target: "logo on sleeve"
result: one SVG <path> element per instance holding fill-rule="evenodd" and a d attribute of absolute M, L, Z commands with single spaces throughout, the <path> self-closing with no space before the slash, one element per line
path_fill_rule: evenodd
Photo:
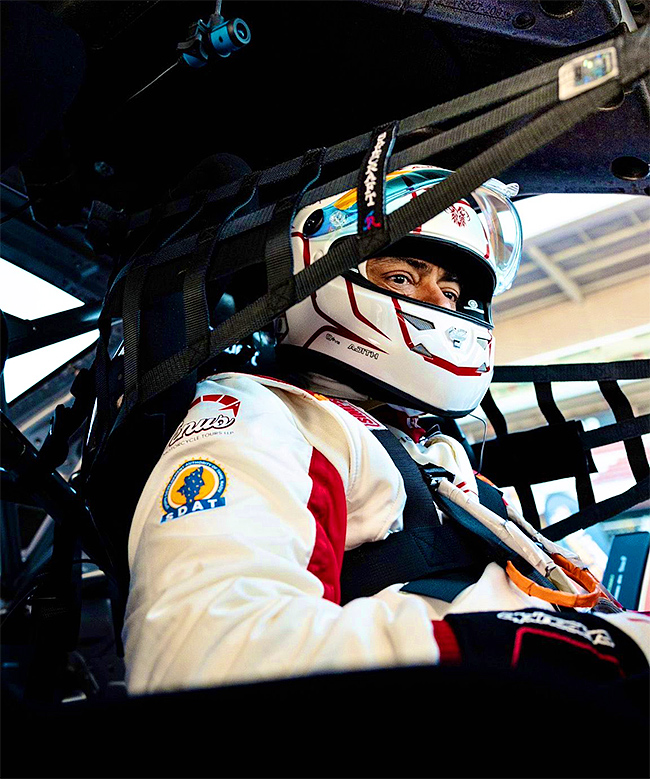
<path fill-rule="evenodd" d="M 197 397 L 190 406 L 190 409 L 200 403 L 213 403 L 215 411 L 220 413 L 224 419 L 222 426 L 228 426 L 234 423 L 240 407 L 241 401 L 235 397 L 224 394 L 208 394 Z"/>
<path fill-rule="evenodd" d="M 187 461 L 176 470 L 166 486 L 162 499 L 163 516 L 161 518 L 161 524 L 192 513 L 224 506 L 226 502 L 223 496 L 227 486 L 227 477 L 224 471 L 215 463 L 203 459 Z"/>
<path fill-rule="evenodd" d="M 202 395 L 194 400 L 189 409 L 201 403 L 211 403 L 206 409 L 212 413 L 208 416 L 182 422 L 175 431 L 167 445 L 167 451 L 178 444 L 186 443 L 188 439 L 202 438 L 217 434 L 230 435 L 229 428 L 235 423 L 241 404 L 240 399 L 227 395 Z"/>

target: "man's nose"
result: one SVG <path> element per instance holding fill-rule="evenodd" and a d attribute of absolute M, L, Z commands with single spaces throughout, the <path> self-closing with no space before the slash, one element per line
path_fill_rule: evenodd
<path fill-rule="evenodd" d="M 453 309 L 453 303 L 443 292 L 436 281 L 431 280 L 421 286 L 418 290 L 417 299 L 435 305 L 448 308 Z"/>

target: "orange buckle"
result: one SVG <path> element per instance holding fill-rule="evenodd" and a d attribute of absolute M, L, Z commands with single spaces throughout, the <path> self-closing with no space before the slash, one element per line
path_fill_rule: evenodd
<path fill-rule="evenodd" d="M 561 555 L 556 553 L 550 556 L 558 566 L 564 570 L 567 576 L 587 590 L 586 594 L 577 594 L 557 591 L 536 583 L 519 572 L 511 561 L 507 561 L 506 572 L 511 581 L 523 591 L 532 596 L 536 597 L 553 604 L 571 608 L 581 607 L 588 608 L 595 606 L 599 599 L 604 598 L 616 602 L 607 591 L 593 576 L 586 568 L 579 568 Z"/>

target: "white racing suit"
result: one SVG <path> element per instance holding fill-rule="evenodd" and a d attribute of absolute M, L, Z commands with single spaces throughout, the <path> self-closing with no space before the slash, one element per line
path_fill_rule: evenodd
<path fill-rule="evenodd" d="M 514 586 L 498 563 L 487 564 L 481 578 L 450 602 L 400 591 L 400 582 L 371 597 L 358 598 L 341 607 L 339 577 L 344 552 L 400 531 L 406 497 L 401 474 L 371 429 L 384 427 L 370 415 L 345 401 L 335 401 L 274 379 L 231 373 L 202 380 L 186 417 L 166 447 L 146 485 L 134 515 L 129 539 L 130 588 L 124 630 L 128 691 L 135 693 L 200 687 L 325 672 L 459 661 L 468 646 L 466 623 L 451 630 L 452 614 L 501 613 L 499 626 L 551 622 L 568 645 L 581 630 L 592 655 L 602 652 L 596 645 L 630 640 L 648 653 L 649 618 L 634 612 L 591 617 L 590 630 L 553 616 L 552 606 Z M 478 501 L 474 474 L 462 446 L 446 436 L 437 436 L 426 446 L 403 440 L 415 460 L 441 465 L 454 475 L 454 484 L 473 501 Z"/>

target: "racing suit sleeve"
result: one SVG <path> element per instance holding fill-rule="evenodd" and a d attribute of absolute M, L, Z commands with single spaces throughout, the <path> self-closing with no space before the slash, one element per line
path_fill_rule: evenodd
<path fill-rule="evenodd" d="M 337 469 L 305 438 L 286 404 L 275 394 L 248 378 L 204 382 L 200 395 L 154 469 L 136 509 L 129 542 L 131 581 L 124 632 L 128 690 L 138 693 L 301 675 L 316 672 L 439 662 L 439 653 L 426 607 L 418 598 L 403 598 L 391 605 L 378 598 L 360 598 L 343 607 L 335 602 L 345 541 L 349 474 Z"/>

